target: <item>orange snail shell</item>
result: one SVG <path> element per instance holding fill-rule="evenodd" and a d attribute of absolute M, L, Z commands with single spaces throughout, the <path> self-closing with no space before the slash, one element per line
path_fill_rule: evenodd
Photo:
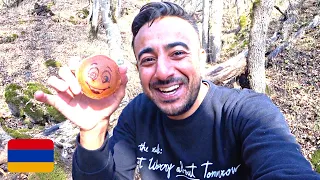
<path fill-rule="evenodd" d="M 77 72 L 77 78 L 80 84 L 83 93 L 88 97 L 94 99 L 101 99 L 109 96 L 115 92 L 119 87 L 121 83 L 120 73 L 117 64 L 113 60 L 108 57 L 104 55 L 96 55 L 87 58 L 83 60 Z"/>

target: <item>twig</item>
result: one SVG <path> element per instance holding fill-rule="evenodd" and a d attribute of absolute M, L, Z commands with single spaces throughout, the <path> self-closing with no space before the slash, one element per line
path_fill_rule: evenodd
<path fill-rule="evenodd" d="M 278 6 L 274 6 L 274 8 L 278 10 L 284 17 L 282 20 L 282 21 L 286 21 L 288 18 L 287 19 L 287 14 L 281 11 L 281 10 Z"/>

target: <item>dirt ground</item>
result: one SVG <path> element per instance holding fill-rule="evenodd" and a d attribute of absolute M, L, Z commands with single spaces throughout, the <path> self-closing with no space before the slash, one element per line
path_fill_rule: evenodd
<path fill-rule="evenodd" d="M 270 96 L 284 114 L 290 127 L 292 133 L 296 136 L 297 140 L 302 147 L 303 154 L 309 159 L 314 151 L 320 148 L 320 55 L 320 27 L 319 24 L 316 28 L 312 28 L 299 35 L 297 38 L 293 39 L 291 44 L 276 58 L 271 61 L 267 69 L 267 78 L 269 82 Z M 317 1 L 311 0 L 307 0 L 302 4 L 296 24 L 293 25 L 293 35 L 302 27 L 306 27 L 314 20 L 317 15 L 319 19 L 320 5 Z M 274 21 L 270 26 L 270 33 L 274 32 L 273 30 L 276 26 Z"/>
<path fill-rule="evenodd" d="M 111 57 L 115 56 L 108 50 L 105 33 L 102 27 L 99 27 L 98 39 L 90 40 L 88 36 L 88 29 L 87 20 L 79 18 L 76 14 L 88 5 L 88 1 L 83 0 L 79 1 L 56 1 L 51 9 L 55 16 L 36 16 L 32 13 L 34 6 L 35 0 L 26 0 L 21 3 L 19 7 L 8 9 L 0 9 L 0 92 L 1 96 L 0 101 L 0 108 L 2 112 L 9 111 L 3 96 L 5 86 L 11 83 L 19 83 L 21 86 L 28 82 L 40 82 L 46 85 L 48 77 L 52 75 L 57 75 L 58 68 L 45 66 L 45 62 L 49 60 L 54 60 L 58 61 L 62 64 L 67 64 L 68 59 L 73 56 L 87 57 L 93 54 L 105 54 Z M 318 25 L 318 27 L 305 33 L 299 40 L 287 47 L 283 53 L 273 60 L 267 70 L 268 86 L 270 96 L 284 114 L 292 132 L 296 137 L 302 148 L 303 154 L 309 159 L 313 151 L 320 148 L 320 30 Z M 140 84 L 137 72 L 134 65 L 135 61 L 130 45 L 131 37 L 130 27 L 133 16 L 143 2 L 138 0 L 136 3 L 128 2 L 123 5 L 125 8 L 123 17 L 119 20 L 118 24 L 120 28 L 122 37 L 122 47 L 125 59 L 124 60 L 128 67 L 128 75 L 129 79 L 126 98 L 128 101 L 136 95 L 141 92 Z M 312 20 L 314 14 L 309 14 L 304 17 L 306 22 Z M 15 37 L 17 34 L 17 38 L 11 42 L 5 42 L 4 38 L 9 37 Z M 51 0 L 42 0 L 39 4 L 46 4 L 51 3 Z M 315 8 L 319 12 L 319 7 Z"/>

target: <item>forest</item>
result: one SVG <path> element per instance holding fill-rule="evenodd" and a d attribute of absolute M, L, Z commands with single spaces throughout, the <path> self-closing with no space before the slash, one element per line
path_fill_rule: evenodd
<path fill-rule="evenodd" d="M 124 63 L 128 68 L 127 76 L 130 78 L 126 88 L 126 94 L 120 106 L 111 118 L 109 132 L 116 125 L 118 117 L 125 106 L 136 96 L 142 92 L 135 59 L 131 45 L 131 23 L 141 6 L 153 0 L 138 0 L 134 1 L 124 0 L 78 0 L 74 1 L 58 0 L 0 0 L 0 147 L 0 179 L 52 179 L 56 180 L 65 179 L 71 179 L 71 166 L 72 154 L 75 148 L 75 138 L 79 131 L 76 127 L 53 107 L 36 102 L 33 97 L 34 91 L 41 90 L 50 93 L 55 93 L 47 84 L 48 77 L 53 75 L 57 76 L 59 67 L 68 64 L 69 59 L 77 57 L 84 58 L 96 54 L 105 54 L 120 64 Z M 248 88 L 267 94 L 283 113 L 292 132 L 301 146 L 302 153 L 310 162 L 315 170 L 320 173 L 320 0 L 314 0 L 169 0 L 183 6 L 197 21 L 200 32 L 202 45 L 207 53 L 207 59 L 202 63 L 203 77 L 219 85 L 237 89 Z M 7 144 L 9 140 L 21 138 L 49 138 L 53 140 L 55 145 L 55 167 L 53 173 L 9 173 L 7 167 Z"/>

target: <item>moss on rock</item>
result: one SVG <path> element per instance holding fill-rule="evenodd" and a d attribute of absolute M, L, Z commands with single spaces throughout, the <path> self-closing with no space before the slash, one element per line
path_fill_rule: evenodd
<path fill-rule="evenodd" d="M 23 113 L 20 108 L 21 104 L 25 103 L 22 100 L 24 99 L 19 98 L 19 94 L 21 94 L 22 86 L 15 84 L 8 84 L 10 85 L 6 86 L 4 95 L 5 97 L 5 101 L 8 105 L 13 115 L 19 117 L 23 115 Z"/>
<path fill-rule="evenodd" d="M 246 28 L 247 24 L 248 26 L 248 21 L 246 15 L 244 14 L 242 15 L 241 15 L 239 19 L 240 19 L 239 22 L 240 28 L 242 29 Z"/>
<path fill-rule="evenodd" d="M 65 116 L 60 113 L 57 109 L 52 106 L 46 105 L 46 109 L 48 114 L 49 114 L 49 117 L 53 119 L 53 120 L 58 122 L 62 122 L 66 119 Z"/>
<path fill-rule="evenodd" d="M 40 90 L 48 94 L 52 94 L 45 86 L 39 83 L 28 83 L 27 86 L 26 90 L 24 90 L 24 94 L 26 94 L 29 98 L 33 98 L 34 97 L 34 93 L 39 90 Z"/>
<path fill-rule="evenodd" d="M 311 159 L 311 163 L 312 163 L 315 169 L 319 174 L 320 172 L 320 149 L 318 149 L 318 150 L 314 152 Z"/>
<path fill-rule="evenodd" d="M 61 67 L 62 66 L 61 63 L 55 60 L 51 59 L 50 59 L 46 61 L 45 64 L 46 67 Z"/>
<path fill-rule="evenodd" d="M 48 120 L 59 122 L 63 122 L 66 118 L 58 111 L 54 107 L 40 103 L 36 102 L 34 99 L 34 93 L 39 90 L 40 90 L 48 94 L 52 94 L 45 86 L 39 83 L 28 83 L 25 88 L 17 84 L 9 84 L 5 89 L 5 101 L 8 105 L 13 115 L 17 117 L 29 117 L 34 123 L 43 125 Z"/>
<path fill-rule="evenodd" d="M 16 139 L 28 139 L 32 137 L 33 136 L 31 136 L 26 133 L 30 130 L 26 129 L 15 129 L 17 130 L 8 127 L 6 126 L 4 121 L 6 121 L 2 118 L 0 118 L 0 124 L 3 129 L 7 134 Z"/>
<path fill-rule="evenodd" d="M 86 19 L 89 15 L 90 13 L 88 9 L 84 8 L 82 9 L 77 11 L 77 13 L 76 13 L 78 17 L 82 19 Z"/>
<path fill-rule="evenodd" d="M 32 136 L 27 134 L 20 130 L 14 130 L 9 128 L 8 127 L 5 131 L 12 137 L 16 139 L 28 139 L 32 138 Z"/>
<path fill-rule="evenodd" d="M 14 41 L 18 38 L 18 35 L 16 34 L 11 34 L 13 35 L 5 36 L 0 36 L 0 44 L 6 43 L 10 43 Z"/>
<path fill-rule="evenodd" d="M 45 114 L 44 110 L 40 107 L 41 106 L 32 102 L 28 102 L 23 108 L 23 111 L 26 115 L 39 124 L 44 125 L 45 121 Z"/>

